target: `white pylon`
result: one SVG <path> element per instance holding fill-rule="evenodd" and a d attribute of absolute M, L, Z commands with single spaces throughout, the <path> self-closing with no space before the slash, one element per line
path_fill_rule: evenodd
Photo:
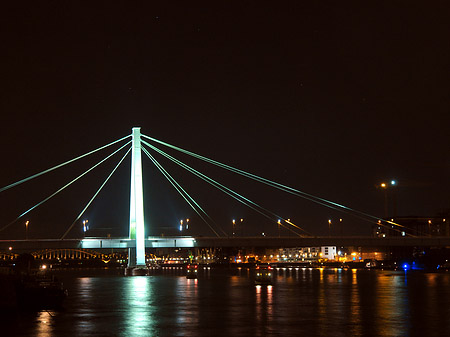
<path fill-rule="evenodd" d="M 141 138 L 140 127 L 134 127 L 132 130 L 132 149 L 131 172 L 130 210 L 130 228 L 129 237 L 136 240 L 136 249 L 130 247 L 128 257 L 128 267 L 137 267 L 146 265 L 145 256 L 145 242 L 144 219 L 142 172 L 141 147 Z"/>

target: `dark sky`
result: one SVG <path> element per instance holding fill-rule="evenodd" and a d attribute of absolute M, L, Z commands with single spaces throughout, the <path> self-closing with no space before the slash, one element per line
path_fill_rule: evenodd
<path fill-rule="evenodd" d="M 315 195 L 335 201 L 375 216 L 384 216 L 384 193 L 375 186 L 385 180 L 397 179 L 397 215 L 433 216 L 450 208 L 450 84 L 450 6 L 445 2 L 319 2 L 313 1 L 257 2 L 187 2 L 177 5 L 146 5 L 142 2 L 100 2 L 81 5 L 68 2 L 42 1 L 26 5 L 3 5 L 1 16 L 1 148 L 0 185 L 4 186 L 130 134 L 132 126 L 140 126 L 145 134 Z M 314 234 L 328 234 L 328 219 L 344 218 L 344 234 L 366 234 L 370 232 L 370 223 L 267 188 L 196 162 L 198 168 L 276 213 L 292 220 Z M 31 220 L 29 235 L 33 237 L 59 237 L 72 222 L 120 158 L 116 156 L 84 179 L 0 233 L 0 238 L 24 237 L 24 220 Z M 260 216 L 157 157 L 226 232 L 231 230 L 231 219 L 245 217 L 244 234 L 275 233 L 277 228 Z M 207 228 L 171 189 L 149 161 L 144 160 L 147 224 L 153 228 L 176 226 L 180 218 L 191 218 L 193 232 L 210 235 Z M 111 150 L 0 194 L 1 226 L 8 223 L 108 154 Z M 107 228 L 126 234 L 128 217 L 129 165 L 128 160 L 85 214 L 95 228 Z"/>

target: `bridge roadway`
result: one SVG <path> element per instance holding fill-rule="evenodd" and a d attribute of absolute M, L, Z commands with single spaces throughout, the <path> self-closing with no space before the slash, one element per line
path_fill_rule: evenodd
<path fill-rule="evenodd" d="M 147 248 L 167 248 L 188 247 L 197 248 L 232 247 L 255 247 L 278 248 L 303 247 L 335 246 L 344 247 L 370 247 L 374 248 L 383 247 L 450 247 L 450 237 L 391 237 L 383 238 L 350 236 L 348 237 L 281 237 L 228 237 L 224 238 L 210 237 L 183 237 L 148 237 L 145 242 Z M 123 249 L 135 247 L 136 241 L 126 238 L 87 238 L 83 239 L 67 239 L 63 240 L 55 239 L 21 240 L 0 240 L 0 251 L 5 251 L 10 250 L 16 252 L 45 249 L 68 249 L 81 248 L 104 249 Z"/>

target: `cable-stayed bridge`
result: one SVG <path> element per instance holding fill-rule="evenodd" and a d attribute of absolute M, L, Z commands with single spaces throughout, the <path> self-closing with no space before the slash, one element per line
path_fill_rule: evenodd
<path fill-rule="evenodd" d="M 0 249 L 13 245 L 17 247 L 34 246 L 38 248 L 52 247 L 69 248 L 125 248 L 129 250 L 128 266 L 132 268 L 145 266 L 145 249 L 161 247 L 220 247 L 237 246 L 282 247 L 334 245 L 345 246 L 423 246 L 448 246 L 450 242 L 447 238 L 418 237 L 405 231 L 405 227 L 391 220 L 383 219 L 335 202 L 309 194 L 299 190 L 256 175 L 142 134 L 139 127 L 134 127 L 131 135 L 122 138 L 68 161 L 1 188 L 2 192 L 79 160 L 92 154 L 115 145 L 120 147 L 99 162 L 21 214 L 17 218 L 0 228 L 0 232 L 4 232 L 25 216 L 48 201 L 119 152 L 125 152 L 119 161 L 75 219 L 58 240 L 0 240 Z M 365 221 L 390 230 L 406 233 L 405 237 L 392 238 L 346 237 L 317 237 L 292 221 L 262 206 L 239 193 L 162 150 L 159 146 L 162 146 L 279 190 L 310 201 L 322 206 L 348 214 Z M 287 238 L 267 237 L 231 237 L 210 217 L 206 211 L 168 171 L 156 159 L 151 152 L 155 152 L 239 202 L 273 222 L 274 226 L 283 227 L 295 236 Z M 142 164 L 142 153 L 149 159 L 210 230 L 213 237 L 149 237 L 145 235 L 145 229 Z M 72 240 L 67 239 L 68 234 L 81 220 L 83 215 L 125 159 L 131 152 L 130 204 L 129 233 L 128 238 L 117 239 L 103 238 Z"/>

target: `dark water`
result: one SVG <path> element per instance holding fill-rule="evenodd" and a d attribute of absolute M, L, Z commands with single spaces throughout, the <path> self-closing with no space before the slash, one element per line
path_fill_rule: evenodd
<path fill-rule="evenodd" d="M 70 294 L 63 311 L 45 311 L 33 314 L 15 314 L 2 319 L 2 336 L 18 335 L 23 336 L 450 336 L 450 273 L 423 273 L 357 270 L 325 269 L 292 269 L 276 270 L 273 286 L 256 287 L 253 282 L 254 271 L 246 269 L 237 270 L 209 269 L 202 270 L 198 280 L 188 280 L 181 269 L 155 271 L 153 276 L 124 277 L 117 271 L 81 271 L 59 274 Z"/>

